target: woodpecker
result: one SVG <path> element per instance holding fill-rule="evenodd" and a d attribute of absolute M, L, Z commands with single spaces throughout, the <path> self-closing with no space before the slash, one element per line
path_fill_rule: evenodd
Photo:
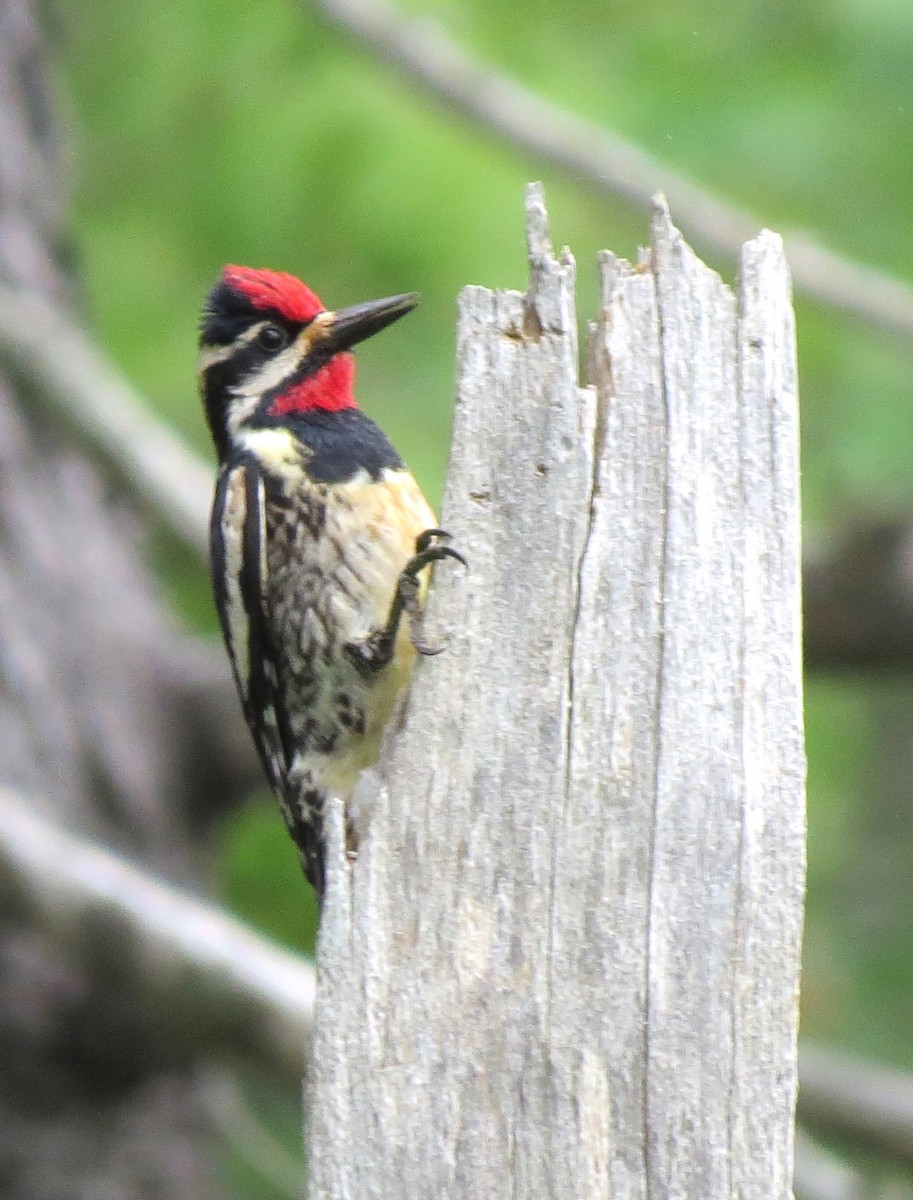
<path fill-rule="evenodd" d="M 347 848 L 356 850 L 357 833 L 348 806 L 359 772 L 377 760 L 382 733 L 419 654 L 438 652 L 420 637 L 419 624 L 429 564 L 446 557 L 465 560 L 447 541 L 411 473 L 381 430 L 355 403 L 353 347 L 414 309 L 419 297 L 407 293 L 330 312 L 302 281 L 286 273 L 227 265 L 206 299 L 201 325 L 198 377 L 201 396 L 220 464 L 209 529 L 215 603 L 246 720 L 310 882 L 322 899 L 325 877 L 323 815 L 327 796 L 336 795 L 347 805 Z"/>

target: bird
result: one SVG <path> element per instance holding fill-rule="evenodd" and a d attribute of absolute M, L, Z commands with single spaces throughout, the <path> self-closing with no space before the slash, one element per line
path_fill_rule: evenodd
<path fill-rule="evenodd" d="M 420 655 L 439 652 L 421 638 L 420 624 L 430 564 L 446 558 L 467 562 L 438 523 L 416 480 L 380 427 L 355 403 L 353 346 L 386 328 L 416 307 L 418 295 L 406 293 L 331 311 L 297 276 L 273 270 L 227 265 L 206 297 L 200 327 L 197 383 L 219 463 L 210 521 L 210 560 L 215 604 L 246 722 L 310 883 L 322 902 L 326 880 L 324 816 L 329 797 L 339 797 L 346 809 L 346 852 L 356 858 L 360 831 L 350 804 L 360 772 L 377 761 L 384 729 Z"/>

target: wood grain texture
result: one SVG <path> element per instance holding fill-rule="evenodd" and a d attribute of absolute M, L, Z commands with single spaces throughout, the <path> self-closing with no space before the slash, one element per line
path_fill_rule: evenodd
<path fill-rule="evenodd" d="M 357 863 L 344 862 L 339 812 L 318 957 L 318 995 L 309 1118 L 312 1200 L 485 1198 L 788 1197 L 790 1188 L 795 1069 L 795 1009 L 803 872 L 803 770 L 800 701 L 796 388 L 788 278 L 778 238 L 766 233 L 746 248 L 740 299 L 694 257 L 658 203 L 650 259 L 636 268 L 607 254 L 600 261 L 602 309 L 591 333 L 589 387 L 579 387 L 573 259 L 551 253 L 541 190 L 533 185 L 526 200 L 531 281 L 527 295 L 468 287 L 461 297 L 454 438 L 442 520 L 472 564 L 470 573 L 440 570 L 429 601 L 427 636 L 447 643 L 446 654 L 421 664 L 383 768 L 363 784 L 375 812 Z"/>

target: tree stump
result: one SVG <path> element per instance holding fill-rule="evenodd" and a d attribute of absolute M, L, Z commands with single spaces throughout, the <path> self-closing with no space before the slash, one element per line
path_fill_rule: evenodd
<path fill-rule="evenodd" d="M 421 664 L 385 763 L 362 787 L 374 813 L 356 863 L 344 859 L 341 813 L 333 813 L 329 882 L 319 943 L 317 1012 L 309 1121 L 310 1200 L 675 1198 L 747 1200 L 791 1197 L 797 987 L 804 871 L 804 765 L 801 716 L 797 395 L 789 280 L 779 237 L 765 232 L 744 247 L 738 297 L 695 257 L 658 201 L 649 256 L 637 267 L 606 254 L 599 260 L 603 307 L 592 329 L 587 386 L 579 386 L 573 258 L 552 256 L 541 190 L 533 184 L 526 199 L 530 281 L 526 295 L 467 287 L 460 300 L 457 403 L 442 522 L 470 561 L 470 573 L 440 571 L 428 606 L 427 635 L 447 652 Z"/>

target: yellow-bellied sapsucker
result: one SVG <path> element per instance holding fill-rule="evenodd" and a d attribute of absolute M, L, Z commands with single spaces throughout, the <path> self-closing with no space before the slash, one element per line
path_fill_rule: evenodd
<path fill-rule="evenodd" d="M 411 293 L 330 312 L 304 283 L 287 274 L 228 265 L 208 296 L 202 320 L 198 379 L 220 465 L 211 519 L 211 556 L 215 601 L 245 716 L 311 883 L 322 897 L 324 882 L 323 808 L 329 793 L 348 801 L 360 771 L 377 759 L 382 732 L 419 653 L 435 652 L 420 641 L 415 625 L 423 598 L 422 570 L 437 558 L 462 556 L 447 545 L 415 480 L 381 430 L 359 410 L 353 397 L 354 362 L 348 349 L 411 311 L 418 299 Z"/>

